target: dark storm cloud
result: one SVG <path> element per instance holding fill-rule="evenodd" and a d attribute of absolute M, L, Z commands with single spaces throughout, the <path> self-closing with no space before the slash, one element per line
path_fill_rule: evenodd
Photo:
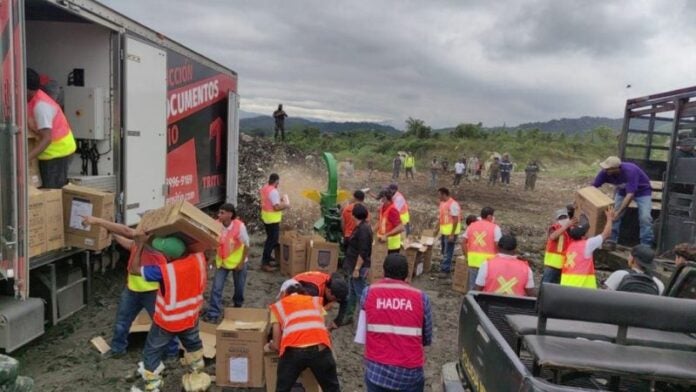
<path fill-rule="evenodd" d="M 585 115 L 621 116 L 622 101 L 628 98 L 624 86 L 631 82 L 633 96 L 696 84 L 696 53 L 694 19 L 696 2 L 677 0 L 671 2 L 645 1 L 586 1 L 556 0 L 479 2 L 469 1 L 376 1 L 326 2 L 315 0 L 277 1 L 166 1 L 106 0 L 107 4 L 239 72 L 243 110 L 267 113 L 282 101 L 290 114 L 340 120 L 386 120 L 400 127 L 408 116 L 418 117 L 437 127 L 479 121 L 492 125 Z"/>

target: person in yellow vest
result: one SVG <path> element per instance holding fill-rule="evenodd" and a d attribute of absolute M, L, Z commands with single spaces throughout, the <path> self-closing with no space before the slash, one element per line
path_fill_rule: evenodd
<path fill-rule="evenodd" d="M 118 358 L 126 354 L 128 343 L 128 336 L 131 325 L 140 312 L 145 309 L 151 318 L 154 316 L 157 293 L 160 285 L 156 282 L 147 282 L 141 276 L 128 273 L 126 285 L 121 294 L 117 310 L 110 350 L 104 356 L 108 358 Z M 88 227 L 92 225 L 103 227 L 112 233 L 117 243 L 124 248 L 129 250 L 130 254 L 128 262 L 129 267 L 132 262 L 136 249 L 134 239 L 136 231 L 127 226 L 91 216 L 83 216 L 83 226 Z M 166 257 L 158 250 L 153 247 L 148 246 L 143 249 L 141 259 L 142 265 L 155 265 L 166 264 Z M 179 342 L 174 338 L 167 348 L 166 355 L 166 361 L 172 358 L 178 358 Z"/>
<path fill-rule="evenodd" d="M 27 97 L 28 101 L 27 114 L 29 129 L 39 136 L 38 144 L 29 152 L 29 161 L 38 158 L 40 174 L 43 188 L 54 189 L 59 189 L 68 183 L 68 168 L 72 155 L 76 150 L 76 144 L 69 124 L 60 106 L 50 96 L 40 89 L 40 75 L 32 69 L 28 67 L 26 76 L 27 82 Z"/>
<path fill-rule="evenodd" d="M 405 172 L 405 176 L 408 180 L 410 174 L 411 179 L 414 179 L 415 161 L 415 159 L 411 152 L 407 152 L 407 154 L 404 163 Z"/>
<path fill-rule="evenodd" d="M 572 226 L 568 231 L 571 241 L 566 252 L 565 259 L 562 270 L 560 283 L 561 285 L 593 289 L 597 289 L 593 255 L 594 251 L 602 246 L 603 242 L 611 236 L 612 225 L 615 214 L 613 208 L 609 207 L 605 212 L 607 220 L 603 232 L 590 238 L 585 238 L 589 228 L 589 224 L 585 222 Z"/>
<path fill-rule="evenodd" d="M 410 216 L 409 207 L 406 199 L 402 193 L 399 190 L 398 184 L 393 183 L 388 186 L 388 189 L 393 193 L 392 200 L 399 213 L 402 225 L 404 225 L 404 231 L 407 236 L 411 234 Z"/>
<path fill-rule="evenodd" d="M 461 208 L 458 202 L 450 196 L 450 192 L 448 188 L 443 187 L 438 190 L 440 203 L 439 208 L 439 233 L 441 237 L 441 245 L 443 258 L 440 269 L 443 278 L 447 276 L 452 270 L 452 261 L 456 240 L 461 231 Z"/>
<path fill-rule="evenodd" d="M 286 197 L 281 198 L 278 188 L 280 178 L 278 174 L 272 173 L 267 184 L 261 188 L 260 192 L 261 208 L 261 218 L 264 224 L 267 237 L 264 246 L 261 269 L 266 272 L 272 272 L 277 270 L 278 261 L 273 260 L 272 254 L 279 242 L 280 228 L 280 223 L 282 220 L 282 211 L 290 207 Z"/>
<path fill-rule="evenodd" d="M 386 189 L 380 192 L 379 197 L 383 202 L 379 210 L 379 218 L 375 229 L 379 242 L 387 242 L 388 253 L 399 253 L 401 248 L 401 234 L 404 230 L 404 226 L 402 223 L 398 210 L 393 202 L 393 193 L 390 189 Z"/>
<path fill-rule="evenodd" d="M 566 207 L 555 212 L 555 221 L 548 229 L 548 234 L 544 259 L 544 266 L 542 276 L 542 283 L 547 283 L 560 284 L 561 272 L 565 259 L 565 254 L 571 240 L 568 231 L 569 227 L 578 223 L 577 218 L 570 218 L 570 214 Z"/>
<path fill-rule="evenodd" d="M 486 261 L 497 254 L 497 244 L 502 236 L 502 232 L 499 226 L 494 223 L 494 209 L 490 207 L 484 207 L 481 211 L 480 218 L 469 225 L 463 235 L 462 246 L 462 252 L 467 255 L 468 271 L 468 290 L 474 289 L 475 282 L 479 267 Z"/>
<path fill-rule="evenodd" d="M 250 240 L 245 224 L 237 216 L 235 207 L 231 204 L 225 202 L 218 211 L 218 220 L 223 224 L 223 230 L 215 259 L 217 269 L 210 295 L 209 306 L 203 319 L 207 322 L 219 324 L 222 314 L 222 299 L 225 283 L 231 271 L 234 283 L 233 307 L 242 307 L 244 300 L 244 289 L 247 272 L 247 258 Z"/>

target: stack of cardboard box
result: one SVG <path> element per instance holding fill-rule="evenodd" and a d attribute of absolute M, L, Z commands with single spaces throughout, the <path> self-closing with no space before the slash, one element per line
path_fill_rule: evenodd
<path fill-rule="evenodd" d="M 289 230 L 284 231 L 280 239 L 280 268 L 282 274 L 291 277 L 299 273 L 307 271 L 317 271 L 330 274 L 336 271 L 338 267 L 338 262 L 339 246 L 335 243 L 327 242 L 323 237 L 316 235 L 301 235 L 295 231 Z"/>
<path fill-rule="evenodd" d="M 62 191 L 59 189 L 54 189 L 42 190 L 30 187 L 28 192 L 29 196 L 28 211 L 29 218 L 28 225 L 29 249 L 29 256 L 34 257 L 53 250 L 59 249 L 65 246 L 63 222 L 62 197 Z"/>

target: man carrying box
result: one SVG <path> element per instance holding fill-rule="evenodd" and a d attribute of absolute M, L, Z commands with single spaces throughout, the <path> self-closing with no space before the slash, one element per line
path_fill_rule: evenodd
<path fill-rule="evenodd" d="M 161 360 L 164 349 L 173 337 L 178 337 L 186 351 L 181 363 L 190 366 L 191 372 L 182 376 L 182 384 L 186 391 L 206 391 L 212 381 L 207 374 L 201 372 L 205 365 L 203 357 L 203 345 L 199 335 L 198 318 L 203 301 L 203 294 L 206 283 L 206 260 L 202 252 L 189 254 L 183 241 L 175 236 L 157 237 L 151 240 L 149 235 L 140 230 L 135 237 L 136 247 L 135 255 L 128 271 L 134 275 L 142 276 L 145 281 L 159 283 L 160 288 L 157 292 L 156 307 L 152 326 L 148 334 L 143 353 L 143 361 L 139 363 L 139 371 L 145 382 L 145 390 L 157 392 L 162 385 L 162 373 L 164 366 Z M 148 242 L 158 249 L 167 257 L 167 264 L 143 266 L 141 261 L 143 250 Z"/>
<path fill-rule="evenodd" d="M 247 259 L 249 244 L 249 236 L 245 225 L 237 215 L 235 208 L 232 204 L 226 203 L 221 206 L 218 213 L 219 220 L 224 226 L 216 256 L 216 272 L 210 296 L 210 302 L 203 321 L 216 323 L 220 321 L 222 309 L 222 297 L 225 283 L 230 272 L 232 272 L 234 284 L 233 307 L 242 307 L 244 299 L 244 288 L 247 272 Z"/>
<path fill-rule="evenodd" d="M 286 288 L 284 297 L 270 306 L 272 330 L 272 340 L 265 347 L 266 351 L 279 351 L 279 356 L 276 392 L 290 392 L 299 376 L 305 369 L 309 368 L 324 392 L 336 392 L 340 391 L 335 360 L 333 356 L 330 335 L 324 323 L 325 311 L 322 306 L 319 298 L 309 295 L 299 283 Z"/>
<path fill-rule="evenodd" d="M 264 246 L 261 269 L 266 272 L 272 272 L 276 270 L 277 261 L 272 263 L 272 253 L 279 242 L 280 228 L 280 223 L 282 220 L 282 211 L 288 208 L 289 204 L 286 197 L 282 201 L 279 192 L 277 188 L 279 184 L 279 174 L 272 173 L 267 184 L 260 189 L 261 207 L 261 218 L 264 224 L 267 237 Z"/>
<path fill-rule="evenodd" d="M 145 281 L 141 276 L 128 273 L 127 284 L 121 294 L 117 311 L 110 351 L 104 356 L 116 358 L 126 354 L 129 330 L 134 320 L 144 307 L 152 320 L 155 312 L 155 305 L 159 283 Z M 137 248 L 133 239 L 137 231 L 127 226 L 92 216 L 83 216 L 83 226 L 91 225 L 100 226 L 114 234 L 114 238 L 119 245 L 130 251 L 128 266 L 132 264 Z M 141 256 L 141 264 L 145 266 L 166 264 L 166 258 L 161 249 L 147 246 L 143 250 Z M 179 344 L 177 339 L 173 339 L 167 348 L 167 358 L 178 358 Z"/>

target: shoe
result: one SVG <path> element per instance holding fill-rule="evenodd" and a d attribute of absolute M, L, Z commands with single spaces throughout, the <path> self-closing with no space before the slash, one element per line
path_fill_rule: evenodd
<path fill-rule="evenodd" d="M 279 265 L 279 263 L 273 259 L 269 263 L 270 266 L 274 267 L 278 267 Z"/>
<path fill-rule="evenodd" d="M 120 352 L 116 352 L 112 350 L 110 350 L 105 353 L 102 356 L 103 359 L 118 359 L 123 357 L 126 355 L 126 351 Z"/>
<path fill-rule="evenodd" d="M 265 272 L 273 272 L 277 271 L 277 268 L 269 264 L 266 264 L 261 266 L 261 270 Z"/>
<path fill-rule="evenodd" d="M 221 317 L 219 316 L 216 317 L 210 316 L 207 314 L 200 319 L 203 321 L 207 323 L 215 324 L 219 324 L 221 321 Z"/>

